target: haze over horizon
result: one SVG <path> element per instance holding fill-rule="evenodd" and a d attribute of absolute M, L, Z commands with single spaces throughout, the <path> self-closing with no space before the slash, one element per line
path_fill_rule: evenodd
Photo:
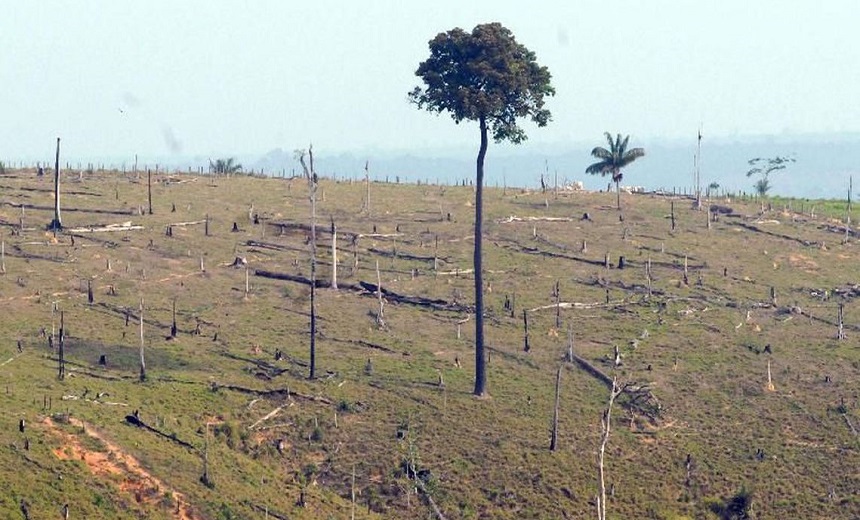
<path fill-rule="evenodd" d="M 406 93 L 419 82 L 413 72 L 428 53 L 427 42 L 438 33 L 458 26 L 470 31 L 476 24 L 499 20 L 550 69 L 557 95 L 547 101 L 554 119 L 545 129 L 524 124 L 530 139 L 521 146 L 492 145 L 488 160 L 512 154 L 546 155 L 548 150 L 600 145 L 604 131 L 628 133 L 637 145 L 674 143 L 692 148 L 701 125 L 706 145 L 758 136 L 819 138 L 860 133 L 860 107 L 854 101 L 854 85 L 860 84 L 860 69 L 844 65 L 860 62 L 860 41 L 853 24 L 854 3 L 846 0 L 823 3 L 732 0 L 702 3 L 661 0 L 649 2 L 539 2 L 525 9 L 519 1 L 435 2 L 433 8 L 389 1 L 299 4 L 272 2 L 114 2 L 105 0 L 71 3 L 56 1 L 17 3 L 0 23 L 0 82 L 5 92 L 0 111 L 0 158 L 37 159 L 50 155 L 57 135 L 63 138 L 64 158 L 83 160 L 118 156 L 181 161 L 189 157 L 260 156 L 276 149 L 292 150 L 312 142 L 317 150 L 365 155 L 371 152 L 423 154 L 448 149 L 475 151 L 478 134 L 474 124 L 455 125 L 447 115 L 435 116 L 418 110 L 407 102 Z"/>

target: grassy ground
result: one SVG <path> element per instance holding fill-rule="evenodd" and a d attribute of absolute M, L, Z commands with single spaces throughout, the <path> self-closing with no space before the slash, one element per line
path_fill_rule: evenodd
<path fill-rule="evenodd" d="M 308 223 L 309 204 L 304 180 L 155 175 L 149 215 L 146 178 L 110 172 L 67 174 L 62 197 L 66 229 L 132 221 L 145 229 L 109 233 L 44 232 L 53 215 L 52 180 L 24 170 L 0 176 L 0 223 L 5 244 L 5 272 L 0 282 L 0 393 L 0 513 L 15 518 L 24 500 L 33 518 L 53 517 L 67 503 L 74 518 L 178 518 L 176 492 L 190 505 L 186 518 L 262 518 L 267 513 L 293 518 L 345 518 L 352 512 L 353 478 L 356 518 L 433 517 L 430 508 L 403 471 L 404 460 L 430 471 L 426 488 L 447 518 L 580 518 L 593 515 L 597 483 L 596 456 L 608 388 L 577 365 L 563 362 L 570 327 L 576 353 L 621 382 L 647 383 L 663 408 L 654 421 L 620 401 L 616 407 L 606 458 L 609 518 L 709 518 L 709 504 L 750 488 L 757 518 L 860 518 L 860 442 L 848 423 L 860 428 L 857 382 L 860 368 L 857 248 L 853 235 L 844 243 L 844 205 L 825 201 L 776 201 L 763 216 L 758 201 L 712 201 L 734 210 L 711 224 L 683 198 L 674 199 L 676 229 L 670 229 L 671 197 L 624 195 L 622 213 L 614 209 L 615 194 L 486 189 L 485 244 L 489 398 L 472 397 L 474 363 L 471 277 L 473 190 L 469 187 L 373 184 L 369 211 L 363 211 L 364 184 L 323 180 L 318 197 L 318 220 L 326 230 L 332 218 L 339 228 L 339 290 L 319 289 L 318 378 L 307 380 L 309 286 L 255 275 L 257 269 L 305 277 L 310 273 L 306 230 L 277 224 Z M 388 301 L 380 329 L 376 295 L 354 289 L 360 281 L 375 283 L 378 260 L 383 287 L 398 294 L 447 301 L 450 311 Z M 60 326 L 54 305 L 65 314 L 67 377 L 58 381 L 56 354 L 42 334 Z M 82 427 L 62 422 L 65 413 L 84 422 L 161 482 L 154 486 Z M 558 452 L 548 451 L 556 369 L 563 365 Z M 320 231 L 318 276 L 326 281 L 331 271 L 330 234 Z M 147 381 L 139 382 L 138 305 L 143 302 Z M 192 448 L 125 422 L 134 409 L 145 422 Z M 531 351 L 523 352 L 522 309 L 546 308 L 529 312 Z M 836 340 L 838 304 L 844 304 L 846 340 Z M 557 328 L 554 292 L 557 283 L 561 301 L 587 304 L 561 309 Z M 200 484 L 205 450 L 214 488 Z M 648 296 L 644 266 L 651 259 L 652 295 Z M 624 360 L 616 370 L 609 361 L 618 345 Z M 248 260 L 248 294 L 245 268 L 229 266 L 238 256 Z M 179 334 L 169 338 L 175 300 Z M 510 221 L 510 216 L 560 220 Z M 766 388 L 769 363 L 775 389 Z M 432 267 L 438 238 L 438 270 Z M 88 304 L 87 280 L 95 301 Z M 513 317 L 503 303 L 513 300 Z"/>

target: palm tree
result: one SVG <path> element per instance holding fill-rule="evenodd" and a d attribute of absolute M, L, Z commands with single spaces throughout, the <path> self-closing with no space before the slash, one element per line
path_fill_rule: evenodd
<path fill-rule="evenodd" d="M 621 134 L 617 134 L 615 141 L 608 131 L 604 133 L 610 148 L 596 147 L 592 150 L 591 155 L 601 160 L 591 165 L 586 169 L 586 173 L 591 174 L 600 174 L 601 176 L 612 175 L 612 181 L 616 183 L 617 202 L 617 206 L 619 210 L 621 209 L 620 200 L 620 182 L 623 177 L 621 169 L 625 167 L 637 159 L 645 155 L 644 148 L 639 148 L 627 149 L 629 139 L 629 135 L 622 139 Z"/>
<path fill-rule="evenodd" d="M 233 174 L 241 172 L 243 167 L 240 163 L 235 162 L 235 158 L 231 157 L 226 159 L 218 159 L 215 161 L 210 160 L 210 169 L 212 173 L 221 174 Z"/>

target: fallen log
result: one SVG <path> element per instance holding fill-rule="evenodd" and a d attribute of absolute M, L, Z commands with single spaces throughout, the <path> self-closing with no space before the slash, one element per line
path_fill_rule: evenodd
<path fill-rule="evenodd" d="M 254 365 L 259 368 L 267 371 L 270 377 L 276 377 L 288 371 L 287 370 L 276 366 L 262 360 L 249 358 L 241 356 L 226 351 L 222 351 L 218 354 L 228 358 L 253 364 Z"/>
<path fill-rule="evenodd" d="M 131 425 L 147 430 L 189 449 L 196 450 L 196 447 L 191 444 L 176 437 L 176 434 L 168 434 L 157 429 L 147 424 L 137 415 L 133 414 L 130 414 L 125 417 L 126 422 Z"/>
<path fill-rule="evenodd" d="M 591 303 L 569 302 L 561 302 L 557 304 L 551 304 L 537 307 L 528 310 L 529 313 L 543 310 L 547 310 L 559 308 L 566 309 L 589 309 L 609 307 L 613 307 L 629 303 L 623 299 L 619 300 L 615 300 L 608 303 L 598 302 Z"/>
<path fill-rule="evenodd" d="M 203 224 L 207 222 L 206 221 L 205 219 L 201 220 L 184 222 L 180 222 L 167 224 L 167 226 L 172 227 L 183 227 L 187 226 Z"/>
<path fill-rule="evenodd" d="M 507 240 L 508 244 L 503 244 L 498 241 L 493 242 L 495 245 L 501 248 L 523 253 L 528 254 L 571 260 L 595 266 L 604 267 L 604 260 L 592 260 L 576 256 L 542 250 L 534 247 L 525 246 L 518 243 L 518 242 Z"/>
<path fill-rule="evenodd" d="M 320 334 L 321 339 L 337 343 L 343 343 L 355 345 L 392 354 L 398 354 L 399 352 L 385 346 L 358 339 L 327 338 L 324 334 Z M 402 355 L 407 355 L 407 353 L 403 351 Z"/>
<path fill-rule="evenodd" d="M 270 419 L 279 413 L 282 409 L 289 405 L 282 405 L 277 407 L 263 417 L 258 420 L 253 424 L 248 427 L 248 430 L 254 430 L 257 426 L 266 421 Z"/>
<path fill-rule="evenodd" d="M 435 310 L 462 312 L 470 312 L 472 307 L 439 299 L 431 299 L 422 297 L 402 295 L 389 290 L 383 287 L 381 291 L 384 298 L 390 302 L 401 303 L 431 308 Z M 364 290 L 371 294 L 376 294 L 378 290 L 378 286 L 368 282 L 360 281 L 359 284 Z"/>
<path fill-rule="evenodd" d="M 289 520 L 289 517 L 284 513 L 279 512 L 276 510 L 269 507 L 268 505 L 264 506 L 246 500 L 244 503 L 249 507 L 259 512 L 264 514 L 277 520 Z"/>
<path fill-rule="evenodd" d="M 133 225 L 130 221 L 119 224 L 112 224 L 97 226 L 71 228 L 65 231 L 72 233 L 88 233 L 111 232 L 129 231 L 136 230 L 141 230 L 145 229 L 144 226 L 138 225 Z"/>
<path fill-rule="evenodd" d="M 596 367 L 586 360 L 578 355 L 574 354 L 572 358 L 581 368 L 601 381 L 611 389 L 613 385 L 613 379 L 601 371 Z"/>
<path fill-rule="evenodd" d="M 520 217 L 512 215 L 506 218 L 497 219 L 496 223 L 502 224 L 502 223 L 525 222 L 534 222 L 538 221 L 555 222 L 569 222 L 575 220 L 568 217 L 538 217 L 532 216 Z"/>
<path fill-rule="evenodd" d="M 224 389 L 246 394 L 264 397 L 282 398 L 285 397 L 294 397 L 309 401 L 319 402 L 330 405 L 334 403 L 329 399 L 324 397 L 308 395 L 293 391 L 288 388 L 271 390 L 260 390 L 229 384 L 220 384 L 216 382 L 212 382 L 210 386 L 213 391 Z"/>
<path fill-rule="evenodd" d="M 628 399 L 625 404 L 628 408 L 634 408 L 639 413 L 647 417 L 653 421 L 658 422 L 662 407 L 647 385 L 637 385 L 634 383 L 627 383 L 622 388 L 622 394 L 626 395 Z M 602 371 L 580 356 L 573 354 L 572 359 L 584 370 L 602 382 L 612 391 L 617 387 L 615 381 Z"/>
<path fill-rule="evenodd" d="M 436 259 L 449 263 L 451 259 L 448 257 L 439 257 L 415 255 L 414 254 L 399 252 L 395 252 L 391 250 L 383 250 L 376 248 L 369 248 L 367 252 L 385 257 L 395 257 L 401 259 L 407 260 L 431 262 Z"/>
<path fill-rule="evenodd" d="M 287 273 L 276 272 L 259 269 L 254 269 L 254 275 L 266 278 L 289 281 L 310 286 L 311 282 L 309 278 L 299 275 L 294 275 Z M 330 281 L 322 279 L 317 279 L 315 282 L 315 287 L 320 288 L 330 287 Z"/>
<path fill-rule="evenodd" d="M 786 234 L 776 233 L 762 229 L 756 226 L 742 222 L 737 222 L 736 225 L 742 228 L 755 232 L 764 234 L 770 236 L 795 242 L 807 247 L 818 247 L 822 244 L 818 242 L 805 240 L 787 235 Z"/>

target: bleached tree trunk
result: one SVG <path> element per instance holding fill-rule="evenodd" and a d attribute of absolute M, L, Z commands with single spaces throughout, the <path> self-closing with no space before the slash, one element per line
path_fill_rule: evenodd
<path fill-rule="evenodd" d="M 378 304 L 377 325 L 381 328 L 385 328 L 384 313 L 384 301 L 382 293 L 381 279 L 381 275 L 379 267 L 379 263 L 377 259 L 376 263 L 377 285 Z"/>
<path fill-rule="evenodd" d="M 838 306 L 837 325 L 838 329 L 837 334 L 837 339 L 841 341 L 845 339 L 844 326 L 844 305 L 840 302 Z"/>
<path fill-rule="evenodd" d="M 605 449 L 609 439 L 611 426 L 611 413 L 615 398 L 624 391 L 617 386 L 617 375 L 613 380 L 607 406 L 603 413 L 601 422 L 602 426 L 602 434 L 598 454 L 598 469 L 599 493 L 597 502 L 598 520 L 606 520 L 606 496 L 605 473 L 604 463 L 605 455 Z"/>
<path fill-rule="evenodd" d="M 366 192 L 364 208 L 370 214 L 370 192 L 369 169 L 369 161 L 366 161 L 365 168 L 365 176 Z"/>
<path fill-rule="evenodd" d="M 572 325 L 568 324 L 568 341 L 566 357 L 566 362 L 573 362 L 574 358 L 574 339 Z"/>

